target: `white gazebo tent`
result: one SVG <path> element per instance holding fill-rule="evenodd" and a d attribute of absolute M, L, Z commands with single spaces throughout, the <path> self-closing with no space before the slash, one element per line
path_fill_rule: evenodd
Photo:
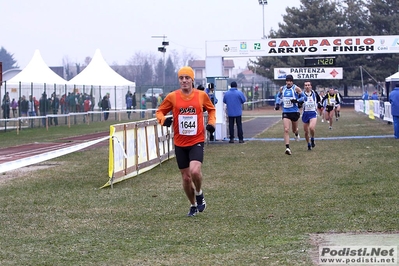
<path fill-rule="evenodd" d="M 125 106 L 125 95 L 129 89 L 132 93 L 135 91 L 135 83 L 126 79 L 113 70 L 105 61 L 99 49 L 97 49 L 91 61 L 84 70 L 68 82 L 68 87 L 72 86 L 79 92 L 84 90 L 86 92 L 90 91 L 96 102 L 97 103 L 101 97 L 108 93 L 110 94 L 110 100 L 112 109 L 123 109 Z"/>
<path fill-rule="evenodd" d="M 396 72 L 396 73 L 386 78 L 386 82 L 398 82 L 399 80 L 399 72 Z"/>
<path fill-rule="evenodd" d="M 389 96 L 389 94 L 395 86 L 397 82 L 398 84 L 399 82 L 399 72 L 396 72 L 396 73 L 390 76 L 385 79 L 385 87 L 386 93 L 383 94 L 387 96 L 388 98 Z"/>
<path fill-rule="evenodd" d="M 8 91 L 11 98 L 18 99 L 19 96 L 26 95 L 24 96 L 32 95 L 37 98 L 40 98 L 43 92 L 46 92 L 48 95 L 55 91 L 59 95 L 64 91 L 67 81 L 62 78 L 49 68 L 42 58 L 39 50 L 36 50 L 32 58 L 28 64 L 24 69 L 14 76 L 8 80 L 5 80 L 6 91 Z"/>

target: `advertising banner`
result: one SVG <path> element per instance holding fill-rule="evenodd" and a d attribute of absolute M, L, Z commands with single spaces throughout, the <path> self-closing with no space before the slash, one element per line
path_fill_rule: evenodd
<path fill-rule="evenodd" d="M 236 57 L 279 56 L 301 56 L 316 55 L 320 56 L 331 55 L 354 54 L 368 54 L 391 53 L 399 53 L 399 35 L 385 35 L 383 36 L 351 36 L 329 37 L 290 38 L 250 40 L 211 41 L 206 41 L 206 56 Z"/>
<path fill-rule="evenodd" d="M 323 79 L 343 79 L 343 69 L 339 67 L 328 68 L 320 67 L 291 67 L 289 68 L 274 68 L 274 79 L 279 80 L 283 80 L 287 77 L 285 76 L 290 74 L 293 76 L 294 80 L 299 79 L 306 79 L 310 80 Z"/>

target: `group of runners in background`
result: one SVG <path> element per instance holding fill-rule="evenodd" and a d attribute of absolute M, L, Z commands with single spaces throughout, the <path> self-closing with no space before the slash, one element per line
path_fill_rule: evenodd
<path fill-rule="evenodd" d="M 325 119 L 329 124 L 329 129 L 332 130 L 334 115 L 337 122 L 340 116 L 340 112 L 342 97 L 336 89 L 330 88 L 325 94 L 322 90 L 319 95 L 312 87 L 311 81 L 307 80 L 304 83 L 304 88 L 303 90 L 298 86 L 294 84 L 293 75 L 286 75 L 286 85 L 281 87 L 277 95 L 275 110 L 279 110 L 281 104 L 282 110 L 282 116 L 284 128 L 284 138 L 286 149 L 284 154 L 291 155 L 292 153 L 289 143 L 290 139 L 289 135 L 290 127 L 295 136 L 296 141 L 300 140 L 298 125 L 298 121 L 301 116 L 300 109 L 302 109 L 302 121 L 308 150 L 312 150 L 316 145 L 314 140 L 316 123 L 318 114 L 321 118 L 322 123 Z"/>

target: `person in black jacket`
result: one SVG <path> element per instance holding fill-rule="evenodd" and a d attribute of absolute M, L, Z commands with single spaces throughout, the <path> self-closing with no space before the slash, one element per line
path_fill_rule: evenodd
<path fill-rule="evenodd" d="M 51 103 L 51 108 L 52 114 L 57 115 L 59 110 L 60 102 L 59 98 L 57 97 L 55 93 L 52 94 Z M 50 116 L 50 125 L 52 125 L 52 120 L 54 120 L 54 125 L 57 126 L 58 126 L 58 117 L 55 117 L 51 118 Z"/>
<path fill-rule="evenodd" d="M 42 96 L 39 101 L 39 106 L 40 116 L 43 116 L 42 121 L 42 125 L 45 126 L 46 126 L 46 118 L 44 116 L 48 115 L 49 105 L 47 97 L 47 94 L 44 92 L 42 95 Z"/>
<path fill-rule="evenodd" d="M 109 94 L 106 94 L 103 98 L 101 105 L 102 110 L 104 113 L 104 118 L 105 122 L 107 119 L 108 121 L 109 113 L 108 111 L 111 109 L 111 105 L 109 99 Z"/>
<path fill-rule="evenodd" d="M 29 108 L 29 104 L 27 100 L 26 101 L 26 97 L 24 94 L 21 99 L 19 104 L 20 108 L 19 110 L 20 112 L 20 116 L 23 117 L 27 117 L 28 115 Z M 20 120 L 22 121 L 20 122 L 24 122 L 27 123 L 27 121 Z"/>

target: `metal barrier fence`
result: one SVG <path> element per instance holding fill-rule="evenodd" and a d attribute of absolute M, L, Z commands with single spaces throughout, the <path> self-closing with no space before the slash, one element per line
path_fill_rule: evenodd
<path fill-rule="evenodd" d="M 147 171 L 167 160 L 174 157 L 173 132 L 173 127 L 169 128 L 162 126 L 154 119 L 148 119 L 141 121 L 115 124 L 110 126 L 110 141 L 108 169 L 109 180 L 102 188 L 109 186 L 113 187 L 113 184 L 117 183 Z"/>
<path fill-rule="evenodd" d="M 62 114 L 50 114 L 43 116 L 29 116 L 25 117 L 23 116 L 15 118 L 4 119 L 0 119 L 0 131 L 11 131 L 16 130 L 17 134 L 22 130 L 30 128 L 47 128 L 54 126 L 66 126 L 70 127 L 74 125 L 89 124 L 94 122 L 109 121 L 114 121 L 118 122 L 125 121 L 136 121 L 154 118 L 156 109 L 128 109 L 124 110 L 96 111 Z"/>
<path fill-rule="evenodd" d="M 370 117 L 370 118 L 375 117 L 382 119 L 388 122 L 389 123 L 393 123 L 393 118 L 391 112 L 391 104 L 388 102 L 381 101 L 377 100 L 356 100 L 355 103 L 354 107 L 355 111 L 364 113 Z"/>

